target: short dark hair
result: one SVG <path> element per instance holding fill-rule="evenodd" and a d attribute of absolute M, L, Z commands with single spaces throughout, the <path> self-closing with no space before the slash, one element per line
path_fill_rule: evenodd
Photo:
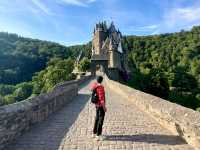
<path fill-rule="evenodd" d="M 98 76 L 97 78 L 97 82 L 100 83 L 103 81 L 103 77 L 102 76 Z"/>

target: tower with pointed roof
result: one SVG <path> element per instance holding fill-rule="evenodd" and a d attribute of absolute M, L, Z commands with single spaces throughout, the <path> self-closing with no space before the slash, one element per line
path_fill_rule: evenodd
<path fill-rule="evenodd" d="M 105 72 L 113 79 L 116 79 L 116 81 L 119 77 L 119 73 L 122 72 L 126 71 L 126 67 L 127 65 L 126 61 L 127 55 L 126 51 L 123 50 L 122 45 L 122 35 L 120 31 L 116 29 L 116 28 L 113 22 L 111 23 L 109 27 L 107 27 L 107 25 L 105 21 L 97 24 L 96 25 L 93 33 L 92 48 L 92 57 L 91 59 L 93 67 L 94 69 L 94 66 L 99 64 L 103 66 Z"/>

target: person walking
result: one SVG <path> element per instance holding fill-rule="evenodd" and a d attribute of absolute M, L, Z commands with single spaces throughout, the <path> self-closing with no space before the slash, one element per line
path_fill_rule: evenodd
<path fill-rule="evenodd" d="M 93 131 L 93 137 L 96 137 L 98 141 L 99 140 L 104 140 L 105 138 L 106 137 L 102 136 L 102 130 L 105 114 L 105 113 L 107 110 L 105 100 L 105 93 L 104 86 L 101 84 L 103 80 L 103 77 L 102 76 L 98 76 L 97 78 L 97 82 L 94 83 L 92 87 L 92 90 L 96 90 L 96 94 L 98 98 L 97 103 L 95 103 L 96 113 L 95 121 Z"/>

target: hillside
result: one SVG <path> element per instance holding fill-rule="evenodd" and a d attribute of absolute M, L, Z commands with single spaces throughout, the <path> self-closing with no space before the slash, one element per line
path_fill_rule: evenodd
<path fill-rule="evenodd" d="M 200 108 L 200 27 L 193 27 L 191 31 L 183 31 L 175 33 L 147 36 L 123 36 L 123 48 L 127 50 L 128 52 L 129 67 L 131 71 L 131 77 L 127 84 L 132 87 L 155 95 L 190 108 L 195 109 Z M 90 57 L 91 43 L 85 45 L 81 45 L 68 47 L 63 46 L 56 43 L 20 37 L 14 34 L 0 33 L 0 99 L 6 99 L 6 103 L 14 102 L 29 96 L 50 90 L 56 83 L 61 82 L 65 79 L 69 79 L 73 78 L 72 76 L 64 77 L 60 80 L 56 80 L 67 70 L 70 75 L 72 62 L 78 55 L 82 49 L 85 57 Z M 21 88 L 22 92 L 29 87 L 29 94 L 25 94 L 18 99 L 13 98 L 20 93 L 17 89 Z M 48 81 L 47 77 L 55 77 Z M 60 64 L 65 64 L 66 69 Z M 68 59 L 72 57 L 72 61 Z M 22 91 L 22 87 L 26 87 Z M 39 82 L 43 80 L 45 82 Z"/>
<path fill-rule="evenodd" d="M 83 51 L 83 55 L 89 57 L 90 53 L 89 52 L 91 48 L 91 43 L 84 45 L 80 45 L 67 47 L 56 43 L 34 39 L 27 38 L 21 37 L 15 34 L 11 34 L 3 32 L 0 32 L 0 105 L 14 103 L 12 102 L 20 101 L 29 97 L 32 96 L 49 91 L 58 83 L 73 79 L 72 71 L 73 69 L 74 61 L 81 51 Z"/>
<path fill-rule="evenodd" d="M 51 58 L 57 57 L 62 58 L 67 58 L 71 57 L 72 59 L 76 58 L 81 50 L 85 50 L 85 55 L 89 56 L 88 55 L 88 52 L 91 46 L 83 45 L 67 47 L 56 43 L 45 41 L 38 40 L 27 38 L 19 37 L 18 35 L 1 32 L 0 33 L 0 84 L 16 84 L 22 82 L 31 80 L 34 73 L 42 70 L 45 68 L 46 64 L 50 59 Z"/>
<path fill-rule="evenodd" d="M 129 50 L 129 64 L 132 71 L 132 77 L 129 85 L 146 92 L 151 93 L 158 96 L 194 109 L 200 106 L 200 27 L 196 26 L 198 27 L 193 27 L 191 31 L 182 31 L 177 33 L 165 34 L 150 36 L 124 36 L 124 48 Z"/>

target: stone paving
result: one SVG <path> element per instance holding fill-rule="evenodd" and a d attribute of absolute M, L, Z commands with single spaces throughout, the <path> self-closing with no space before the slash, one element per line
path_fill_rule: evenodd
<path fill-rule="evenodd" d="M 76 99 L 75 99 L 61 110 L 54 114 L 45 121 L 32 127 L 30 131 L 26 133 L 22 136 L 16 141 L 12 144 L 7 147 L 6 150 L 76 150 L 74 149 L 83 150 L 113 150 L 117 149 L 122 150 L 191 150 L 193 149 L 182 140 L 163 127 L 157 122 L 147 114 L 138 109 L 133 103 L 129 101 L 124 99 L 118 94 L 113 92 L 106 88 L 107 108 L 108 110 L 106 114 L 103 130 L 103 134 L 107 137 L 104 141 L 97 141 L 91 137 L 92 133 L 93 124 L 95 115 L 95 110 L 94 106 L 90 103 L 89 98 L 90 96 L 89 85 L 88 83 L 79 90 L 79 94 Z"/>

